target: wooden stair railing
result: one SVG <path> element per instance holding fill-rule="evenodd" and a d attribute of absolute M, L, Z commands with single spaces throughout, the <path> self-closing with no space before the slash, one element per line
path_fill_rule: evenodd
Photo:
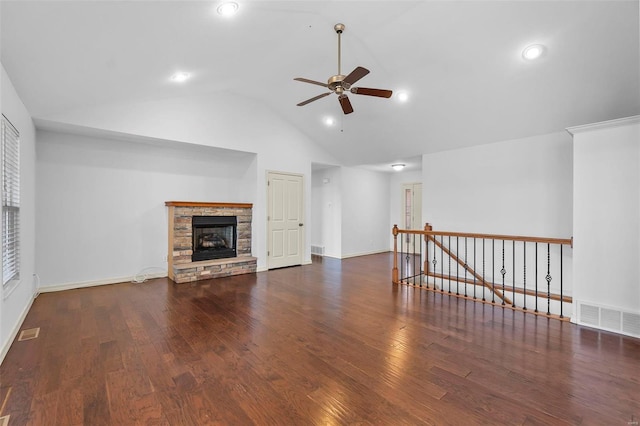
<path fill-rule="evenodd" d="M 572 303 L 572 298 L 563 294 L 563 258 L 562 245 L 572 246 L 572 239 L 532 237 L 507 235 L 434 231 L 430 224 L 426 224 L 424 230 L 401 230 L 395 224 L 392 231 L 394 238 L 394 259 L 392 278 L 392 283 L 411 285 L 433 291 L 482 302 L 540 315 L 567 320 L 563 310 L 563 303 Z M 401 241 L 400 253 L 407 263 L 407 271 L 411 269 L 411 275 L 405 277 L 402 268 L 398 270 L 398 238 L 400 234 L 412 238 L 424 237 L 419 253 L 406 253 Z M 559 256 L 560 294 L 551 292 L 551 245 L 559 246 Z M 527 288 L 527 243 L 535 243 L 535 289 Z M 543 279 L 546 283 L 546 289 L 540 290 L 538 284 L 538 247 L 539 243 L 547 245 L 546 274 Z M 516 242 L 522 244 L 523 258 L 523 287 L 516 286 Z M 507 241 L 511 242 L 512 257 L 511 284 L 506 284 L 505 245 Z M 497 272 L 502 275 L 502 285 L 495 282 L 496 241 L 501 241 L 502 268 Z M 492 281 L 485 274 L 485 240 L 491 240 Z M 482 240 L 482 273 L 477 270 L 476 247 L 476 240 Z M 482 298 L 476 297 L 476 286 L 481 286 L 495 296 L 488 301 L 485 297 L 485 290 L 482 290 Z M 468 239 L 473 239 L 473 264 L 469 264 L 467 257 Z M 457 252 L 460 237 L 464 239 L 464 256 Z M 419 256 L 422 261 L 419 267 L 410 268 L 408 263 L 415 260 Z M 551 301 L 559 303 L 559 314 L 551 313 Z M 436 250 L 440 250 L 440 274 L 436 270 Z M 456 242 L 456 250 L 443 244 L 446 236 L 450 245 L 453 237 Z M 538 309 L 539 299 L 547 302 L 547 312 Z M 444 273 L 444 258 L 445 254 L 449 263 L 448 274 Z M 533 299 L 536 309 L 528 309 L 527 299 Z M 467 294 L 468 285 L 473 287 L 473 298 Z M 522 306 L 517 306 L 516 296 L 523 301 Z M 463 267 L 464 277 L 459 276 L 459 267 Z M 449 291 L 445 291 L 444 286 L 445 279 L 449 285 Z M 459 293 L 459 286 L 462 282 L 464 294 Z M 433 278 L 433 286 L 429 286 L 429 278 Z M 451 282 L 455 282 L 455 290 L 451 290 Z M 443 288 L 436 288 L 438 279 Z M 452 260 L 457 268 L 453 274 Z M 433 260 L 428 252 L 432 248 Z M 511 294 L 511 298 L 506 295 L 507 291 Z M 433 262 L 433 271 L 429 264 Z"/>

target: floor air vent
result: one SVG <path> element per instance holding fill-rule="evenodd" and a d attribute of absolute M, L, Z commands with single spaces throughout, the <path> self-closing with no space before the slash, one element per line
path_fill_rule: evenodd
<path fill-rule="evenodd" d="M 604 307 L 591 304 L 579 303 L 579 323 L 581 324 L 636 337 L 640 337 L 640 314 L 626 312 L 608 307 Z"/>
<path fill-rule="evenodd" d="M 39 336 L 40 328 L 38 327 L 36 328 L 22 330 L 18 338 L 18 341 L 22 341 L 34 339 L 38 337 Z"/>

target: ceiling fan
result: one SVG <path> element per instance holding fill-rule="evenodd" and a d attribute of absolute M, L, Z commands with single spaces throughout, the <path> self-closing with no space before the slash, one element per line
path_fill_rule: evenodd
<path fill-rule="evenodd" d="M 334 93 L 338 95 L 338 99 L 344 114 L 349 114 L 353 112 L 353 108 L 349 99 L 345 92 L 349 92 L 354 94 L 388 98 L 393 94 L 391 90 L 357 87 L 351 86 L 369 73 L 369 70 L 359 66 L 346 76 L 341 74 L 341 35 L 345 28 L 344 24 L 339 23 L 334 26 L 334 29 L 338 35 L 338 73 L 330 77 L 327 83 L 324 83 L 304 78 L 294 78 L 294 80 L 321 86 L 328 88 L 330 91 L 314 97 L 297 104 L 297 106 L 303 106 Z"/>

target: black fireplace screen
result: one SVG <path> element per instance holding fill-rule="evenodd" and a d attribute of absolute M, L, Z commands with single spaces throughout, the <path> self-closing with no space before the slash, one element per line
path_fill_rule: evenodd
<path fill-rule="evenodd" d="M 236 216 L 192 216 L 193 246 L 192 261 L 196 261 L 236 257 L 237 220 Z"/>

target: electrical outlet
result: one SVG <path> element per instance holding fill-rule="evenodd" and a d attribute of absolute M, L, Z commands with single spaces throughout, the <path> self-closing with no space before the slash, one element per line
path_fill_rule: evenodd
<path fill-rule="evenodd" d="M 168 259 L 167 255 L 164 255 L 163 257 L 163 261 L 166 262 L 168 261 Z"/>

